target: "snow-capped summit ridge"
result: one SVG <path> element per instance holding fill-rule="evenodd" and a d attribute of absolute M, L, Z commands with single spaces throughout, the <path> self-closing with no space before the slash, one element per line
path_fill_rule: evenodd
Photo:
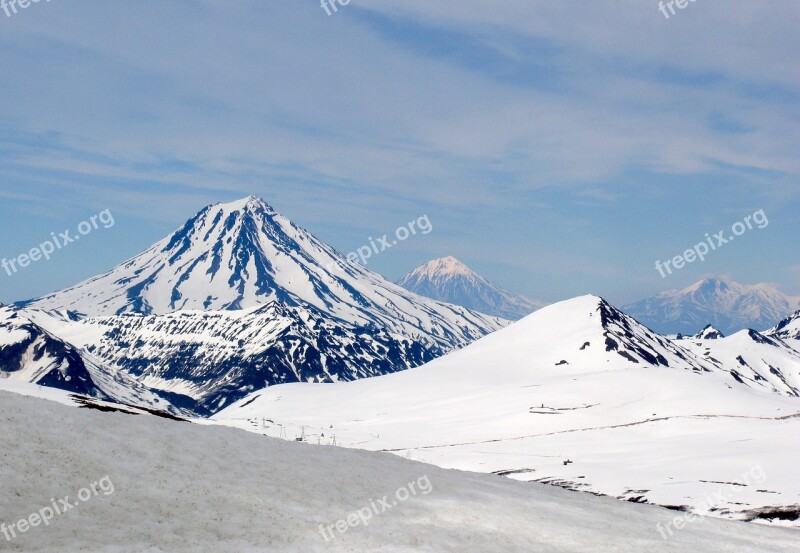
<path fill-rule="evenodd" d="M 480 276 L 453 256 L 445 257 L 429 261 L 412 271 L 411 275 L 415 275 L 433 280 L 442 280 L 456 276 L 461 276 L 475 280 L 479 280 Z"/>
<path fill-rule="evenodd" d="M 451 355 L 468 357 L 473 352 L 502 356 L 503 362 L 493 361 L 486 355 L 486 365 L 528 366 L 565 372 L 575 371 L 586 372 L 634 367 L 668 367 L 699 372 L 709 372 L 717 369 L 683 347 L 652 331 L 596 295 L 584 295 L 547 306 Z"/>

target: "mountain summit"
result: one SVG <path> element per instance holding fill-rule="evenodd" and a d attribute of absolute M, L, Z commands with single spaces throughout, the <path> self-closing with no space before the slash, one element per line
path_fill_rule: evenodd
<path fill-rule="evenodd" d="M 313 250 L 321 256 L 333 259 L 335 252 L 291 223 L 260 198 L 252 196 L 234 202 L 207 206 L 190 219 L 181 227 L 137 256 L 98 276 L 66 289 L 28 303 L 30 307 L 42 308 L 63 307 L 91 316 L 127 313 L 160 314 L 189 309 L 210 310 L 240 309 L 277 299 L 300 301 L 292 292 L 291 287 L 314 286 L 323 275 L 316 273 L 307 275 L 301 285 L 302 270 L 297 265 L 314 261 L 306 254 L 306 250 Z"/>
<path fill-rule="evenodd" d="M 438 300 L 459 305 L 484 313 L 512 320 L 517 320 L 544 306 L 545 303 L 506 291 L 471 269 L 452 256 L 427 261 L 398 280 L 399 285 L 415 293 Z"/>

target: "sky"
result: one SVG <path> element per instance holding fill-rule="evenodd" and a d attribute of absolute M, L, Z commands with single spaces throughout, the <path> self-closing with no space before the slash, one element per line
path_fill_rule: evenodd
<path fill-rule="evenodd" d="M 712 275 L 723 275 L 744 283 L 771 282 L 786 294 L 799 295 L 800 159 L 800 9 L 795 1 L 698 0 L 666 17 L 653 0 L 534 1 L 418 0 L 352 0 L 329 15 L 318 1 L 52 0 L 0 14 L 0 257 L 10 259 L 108 209 L 114 226 L 102 226 L 12 275 L 0 269 L 0 302 L 12 302 L 60 289 L 104 271 L 146 249 L 206 205 L 255 195 L 345 254 L 426 215 L 433 231 L 413 236 L 369 260 L 368 267 L 393 280 L 427 259 L 451 255 L 508 289 L 550 302 L 592 292 L 620 305 Z M 761 209 L 768 222 L 663 278 L 654 266 L 733 226 Z"/>

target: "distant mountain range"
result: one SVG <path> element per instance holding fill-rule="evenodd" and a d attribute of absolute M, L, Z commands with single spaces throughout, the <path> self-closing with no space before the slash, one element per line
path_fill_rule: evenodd
<path fill-rule="evenodd" d="M 546 303 L 504 290 L 486 278 L 478 274 L 455 258 L 449 256 L 426 262 L 411 271 L 398 280 L 397 284 L 417 294 L 440 301 L 463 306 L 476 311 L 516 321 L 543 307 Z"/>
<path fill-rule="evenodd" d="M 746 285 L 722 278 L 708 278 L 697 282 L 683 289 L 666 291 L 646 299 L 624 306 L 623 310 L 659 333 L 690 335 L 709 324 L 725 334 L 731 334 L 746 328 L 763 330 L 771 327 L 800 308 L 800 299 L 787 296 L 769 284 Z"/>
<path fill-rule="evenodd" d="M 725 278 L 706 278 L 683 289 L 666 291 L 623 307 L 624 311 L 656 331 L 666 335 L 694 335 L 709 326 L 724 335 L 731 334 L 743 329 L 765 330 L 800 309 L 800 298 L 785 295 L 770 284 L 744 285 Z M 518 320 L 545 306 L 544 302 L 509 292 L 474 271 L 454 257 L 449 256 L 426 262 L 404 275 L 397 284 L 417 294 L 441 301 L 466 307 L 473 310 L 511 320 Z"/>
<path fill-rule="evenodd" d="M 277 383 L 305 381 L 328 382 L 373 376 L 415 367 L 507 325 L 509 321 L 418 296 L 355 263 L 275 211 L 260 198 L 250 197 L 232 203 L 207 206 L 174 232 L 139 255 L 98 276 L 51 295 L 18 304 L 49 332 L 155 391 L 189 399 L 195 412 L 206 415 L 250 392 Z M 51 313 L 67 311 L 71 317 L 51 317 Z"/>

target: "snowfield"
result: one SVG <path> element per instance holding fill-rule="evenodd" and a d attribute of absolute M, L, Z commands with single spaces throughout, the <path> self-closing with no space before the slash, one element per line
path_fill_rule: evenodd
<path fill-rule="evenodd" d="M 695 352 L 655 334 L 595 296 L 586 296 L 551 305 L 458 351 L 409 371 L 352 382 L 327 385 L 292 384 L 269 387 L 231 405 L 213 417 L 219 422 L 271 436 L 293 439 L 305 432 L 307 440 L 349 447 L 390 452 L 447 468 L 506 475 L 514 479 L 545 482 L 624 499 L 682 508 L 695 513 L 783 525 L 797 525 L 800 511 L 800 400 L 755 379 L 752 371 L 737 374 Z M 763 480 L 741 485 L 733 483 L 752 470 L 763 474 Z M 792 358 L 779 358 L 788 376 Z M 757 344 L 759 356 L 769 344 Z"/>
<path fill-rule="evenodd" d="M 0 450 L 0 524 L 11 525 L 66 496 L 75 504 L 77 491 L 108 476 L 114 493 L 98 495 L 9 541 L 0 534 L 0 551 L 125 553 L 190 552 L 429 552 L 697 552 L 766 553 L 800 551 L 800 532 L 712 518 L 691 524 L 664 540 L 657 529 L 681 514 L 673 511 L 494 476 L 441 469 L 392 455 L 282 441 L 219 426 L 190 424 L 146 415 L 137 416 L 71 408 L 49 401 L 0 391 L 0 424 L 3 446 Z M 399 490 L 425 478 L 430 493 L 412 495 L 367 520 L 325 539 L 319 530 L 385 498 L 391 505 Z"/>

